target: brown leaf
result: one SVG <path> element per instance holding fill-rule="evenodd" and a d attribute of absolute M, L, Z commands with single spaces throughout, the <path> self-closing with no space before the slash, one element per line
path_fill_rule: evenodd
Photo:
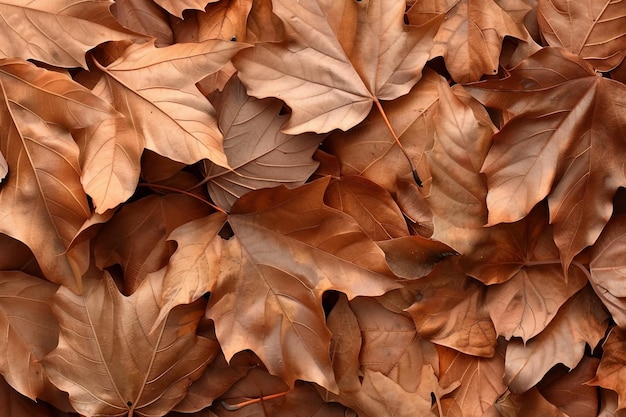
<path fill-rule="evenodd" d="M 42 417 L 59 417 L 59 414 L 53 408 L 46 404 L 41 402 L 36 402 L 21 395 L 16 391 L 0 376 L 0 413 L 4 416 L 19 416 Z"/>
<path fill-rule="evenodd" d="M 495 1 L 485 0 L 438 0 L 430 2 L 417 1 L 407 13 L 412 24 L 419 24 L 435 15 L 444 14 L 446 18 L 439 29 L 434 39 L 434 44 L 430 54 L 430 59 L 441 55 L 444 59 L 448 70 L 456 82 L 463 83 L 479 80 L 483 74 L 496 74 L 498 70 L 499 57 L 504 36 L 512 36 L 522 40 L 526 38 L 526 31 L 523 25 L 514 21 Z M 519 0 L 517 4 L 524 5 Z"/>
<path fill-rule="evenodd" d="M 167 242 L 167 238 L 174 229 L 192 220 L 203 217 L 209 214 L 209 208 L 197 200 L 180 194 L 173 194 L 160 197 L 152 195 L 126 205 L 114 215 L 112 219 L 102 226 L 94 243 L 94 256 L 96 265 L 101 269 L 116 264 L 120 264 L 124 273 L 124 293 L 129 294 L 133 293 L 148 273 L 156 271 L 165 266 L 171 254 L 174 250 L 173 244 Z"/>
<path fill-rule="evenodd" d="M 177 242 L 178 248 L 169 260 L 163 281 L 163 291 L 160 303 L 161 309 L 154 326 L 165 319 L 173 307 L 183 304 L 189 304 L 197 300 L 204 294 L 213 290 L 220 273 L 220 260 L 222 253 L 222 239 L 217 235 L 226 222 L 226 215 L 220 212 L 183 224 L 172 231 L 168 238 Z"/>
<path fill-rule="evenodd" d="M 464 353 L 477 356 L 491 357 L 495 354 L 496 342 L 496 331 L 486 305 L 484 304 L 486 289 L 481 283 L 467 276 L 452 262 L 443 262 L 430 275 L 417 281 L 410 287 L 415 293 L 415 302 L 406 309 L 413 319 L 419 335 L 439 345 L 443 345 Z"/>
<path fill-rule="evenodd" d="M 449 256 L 456 255 L 456 253 L 446 245 L 438 241 L 425 238 L 419 235 L 411 235 L 377 242 L 378 246 L 385 252 L 387 262 L 391 270 L 398 276 L 408 279 L 420 278 L 429 274 L 437 264 Z"/>
<path fill-rule="evenodd" d="M 494 138 L 494 145 L 490 150 L 482 170 L 486 174 L 488 182 L 487 204 L 489 209 L 489 224 L 517 221 L 529 213 L 532 207 L 547 196 L 550 209 L 550 221 L 554 226 L 555 241 L 561 254 L 561 260 L 566 268 L 581 250 L 594 243 L 612 213 L 612 199 L 618 187 L 625 185 L 622 162 L 626 156 L 621 138 L 626 134 L 626 120 L 621 109 L 626 106 L 626 87 L 622 84 L 600 76 L 581 58 L 559 48 L 544 48 L 514 68 L 508 78 L 473 85 L 469 91 L 487 106 L 509 111 L 515 115 Z"/>
<path fill-rule="evenodd" d="M 0 326 L 1 330 L 0 345 L 1 356 L 0 363 L 0 372 L 8 383 L 23 395 L 35 400 L 44 396 L 46 382 L 42 366 L 39 361 L 56 347 L 59 330 L 58 324 L 52 315 L 50 308 L 47 303 L 57 290 L 57 286 L 46 281 L 17 271 L 1 271 L 0 276 Z"/>
<path fill-rule="evenodd" d="M 253 0 L 222 0 L 208 5 L 205 10 L 205 13 L 200 13 L 197 15 L 199 27 L 198 39 L 201 41 L 211 39 L 219 39 L 242 42 L 247 41 L 246 36 L 246 25 L 249 14 L 253 4 Z"/>
<path fill-rule="evenodd" d="M 231 169 L 227 169 L 210 162 L 206 163 L 206 179 L 210 195 L 217 205 L 229 211 L 235 201 L 249 191 L 283 184 L 291 188 L 301 185 L 310 177 L 318 165 L 311 157 L 323 139 L 322 135 L 306 134 L 293 136 L 282 133 L 280 129 L 287 116 L 280 115 L 283 103 L 275 99 L 258 100 L 247 95 L 244 87 L 235 76 L 231 79 L 222 92 L 215 95 L 212 100 L 217 112 L 219 126 L 224 135 L 224 150 Z"/>
<path fill-rule="evenodd" d="M 541 333 L 524 343 L 520 340 L 514 339 L 508 343 L 505 359 L 505 380 L 511 391 L 517 393 L 522 393 L 530 389 L 538 383 L 555 364 L 561 363 L 571 369 L 575 368 L 583 357 L 586 345 L 594 349 L 604 336 L 608 325 L 608 316 L 598 299 L 590 288 L 586 287 L 565 303 L 559 310 L 556 316 Z"/>
<path fill-rule="evenodd" d="M 596 242 L 591 251 L 590 268 L 590 275 L 589 280 L 594 290 L 610 313 L 614 321 L 622 328 L 626 328 L 626 294 L 622 282 L 622 278 L 626 267 L 622 255 L 626 242 L 626 215 L 622 214 L 611 219 Z"/>
<path fill-rule="evenodd" d="M 21 0 L 17 1 L 3 1 L 0 5 L 0 13 L 1 18 L 0 32 L 4 41 L 0 58 L 15 58 L 33 59 L 61 67 L 80 67 L 87 68 L 85 53 L 95 46 L 106 41 L 141 38 L 142 37 L 125 29 L 117 22 L 109 10 L 111 3 L 107 1 L 48 0 L 28 1 Z"/>
<path fill-rule="evenodd" d="M 375 100 L 392 100 L 406 94 L 421 76 L 421 71 L 427 59 L 433 33 L 439 24 L 438 18 L 420 28 L 406 26 L 403 21 L 405 3 L 391 0 L 372 0 L 357 2 L 351 0 L 299 2 L 295 0 L 273 1 L 273 10 L 283 21 L 289 44 L 262 43 L 247 51 L 238 54 L 234 61 L 250 94 L 256 97 L 277 97 L 284 101 L 294 110 L 285 128 L 285 132 L 293 134 L 311 131 L 322 133 L 338 128 L 346 131 L 366 118 Z"/>
<path fill-rule="evenodd" d="M 359 373 L 359 367 L 360 363 L 359 356 L 361 349 L 362 340 L 358 322 L 356 316 L 349 306 L 347 298 L 344 294 L 340 294 L 337 302 L 327 317 L 327 325 L 332 335 L 330 343 L 330 354 L 336 380 L 340 393 L 360 390 Z"/>
<path fill-rule="evenodd" d="M 184 397 L 190 381 L 197 379 L 216 353 L 218 346 L 215 342 L 196 335 L 195 330 L 204 310 L 204 303 L 181 306 L 170 313 L 166 322 L 162 323 L 153 333 L 148 333 L 158 314 L 158 298 L 161 292 L 159 280 L 146 280 L 131 297 L 124 297 L 107 274 L 102 279 L 86 281 L 84 296 L 77 296 L 61 286 L 52 303 L 52 308 L 61 328 L 58 346 L 42 362 L 53 383 L 69 393 L 72 404 L 80 414 L 156 416 L 163 416 Z"/>
<path fill-rule="evenodd" d="M 607 338 L 602 345 L 603 353 L 600 364 L 594 378 L 589 381 L 588 384 L 614 390 L 618 395 L 618 402 L 617 411 L 626 408 L 626 344 L 626 332 L 618 327 L 614 327 L 610 332 Z"/>
<path fill-rule="evenodd" d="M 63 74 L 42 69 L 22 60 L 2 60 L 0 64 L 0 123 L 3 127 L 0 142 L 0 152 L 5 156 L 9 166 L 10 174 L 2 184 L 0 195 L 0 231 L 26 244 L 33 252 L 48 279 L 67 286 L 75 291 L 80 291 L 81 274 L 85 271 L 88 260 L 88 252 L 85 246 L 68 251 L 69 245 L 84 222 L 91 215 L 87 199 L 80 182 L 79 149 L 70 134 L 68 128 L 82 128 L 114 116 L 116 112 L 104 101 Z"/>
<path fill-rule="evenodd" d="M 562 47 L 586 59 L 592 65 L 601 71 L 608 71 L 613 69 L 621 63 L 626 53 L 626 32 L 623 27 L 626 22 L 626 14 L 622 4 L 612 2 L 607 0 L 591 2 L 575 2 L 564 0 L 540 0 L 537 6 L 537 18 L 542 36 L 550 46 Z M 572 25 L 573 20 L 576 24 Z"/>
<path fill-rule="evenodd" d="M 134 127 L 145 139 L 145 147 L 171 159 L 187 164 L 191 164 L 205 158 L 223 166 L 228 166 L 222 147 L 222 136 L 216 125 L 214 109 L 193 84 L 224 66 L 236 52 L 248 45 L 218 40 L 212 40 L 198 43 L 179 43 L 168 47 L 154 48 L 154 41 L 142 44 L 131 45 L 120 58 L 103 69 L 109 80 L 113 96 L 127 103 L 120 110 L 125 116 L 133 121 Z"/>
<path fill-rule="evenodd" d="M 116 0 L 114 5 L 110 8 L 112 13 L 120 24 L 134 31 L 156 39 L 155 44 L 158 48 L 174 43 L 173 33 L 169 23 L 166 12 L 161 9 L 151 0 Z"/>
<path fill-rule="evenodd" d="M 218 0 L 154 0 L 155 4 L 156 3 L 171 14 L 180 18 L 184 17 L 183 16 L 183 11 L 188 9 L 203 10 L 207 4 Z"/>
<path fill-rule="evenodd" d="M 522 394 L 512 394 L 500 400 L 496 403 L 496 407 L 502 417 L 532 416 L 553 417 L 569 417 L 556 407 L 545 399 L 536 388 L 532 389 Z"/>

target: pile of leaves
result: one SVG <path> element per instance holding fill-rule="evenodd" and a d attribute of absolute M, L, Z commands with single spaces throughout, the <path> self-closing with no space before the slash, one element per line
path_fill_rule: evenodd
<path fill-rule="evenodd" d="M 132 0 L 6 0 L 0 2 L 0 306 L 0 414 L 4 416 L 230 416 L 367 417 L 626 416 L 626 193 L 626 5 L 618 0 Z"/>

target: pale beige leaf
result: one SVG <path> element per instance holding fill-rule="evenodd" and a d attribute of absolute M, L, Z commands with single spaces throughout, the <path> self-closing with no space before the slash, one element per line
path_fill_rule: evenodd
<path fill-rule="evenodd" d="M 313 134 L 287 135 L 279 130 L 288 117 L 280 114 L 283 103 L 275 99 L 256 99 L 247 95 L 245 89 L 235 76 L 226 85 L 223 92 L 215 95 L 212 100 L 217 112 L 219 126 L 224 135 L 224 149 L 231 171 L 210 162 L 206 162 L 206 179 L 209 193 L 217 205 L 228 211 L 236 200 L 249 191 L 281 185 L 292 187 L 302 185 L 313 173 L 319 164 L 311 158 L 325 136 Z"/>
<path fill-rule="evenodd" d="M 54 294 L 58 287 L 44 280 L 16 271 L 1 271 L 0 276 L 0 353 L 0 372 L 11 386 L 23 395 L 35 400 L 44 395 L 44 387 L 45 381 L 40 360 L 56 347 L 59 329 L 58 325 L 51 313 L 48 301 Z"/>
<path fill-rule="evenodd" d="M 419 79 L 430 49 L 432 35 L 440 21 L 429 22 L 422 28 L 406 26 L 403 22 L 405 3 L 393 0 L 341 1 L 320 0 L 304 2 L 295 0 L 278 0 L 273 3 L 273 10 L 283 21 L 289 44 L 263 43 L 239 54 L 234 61 L 240 72 L 240 77 L 252 95 L 259 98 L 276 97 L 285 101 L 294 111 L 284 129 L 288 133 L 293 134 L 311 131 L 322 133 L 338 128 L 344 130 L 352 128 L 366 117 L 375 101 L 394 99 L 407 93 Z"/>
<path fill-rule="evenodd" d="M 133 118 L 121 117 L 107 119 L 100 123 L 73 134 L 82 149 L 81 154 L 81 182 L 86 192 L 92 199 L 97 213 L 102 214 L 107 210 L 114 208 L 132 196 L 136 189 L 139 178 L 141 154 L 144 147 L 144 139 L 133 124 Z M 113 89 L 111 81 L 105 77 L 101 77 L 97 85 L 92 89 L 93 93 L 111 102 L 121 113 L 130 114 L 127 103 L 121 100 L 121 95 L 113 95 Z"/>
<path fill-rule="evenodd" d="M 153 1 L 166 10 L 171 14 L 178 17 L 182 18 L 184 10 L 192 9 L 199 10 L 204 10 L 205 6 L 209 3 L 217 1 L 218 0 L 155 0 Z"/>
<path fill-rule="evenodd" d="M 161 291 L 159 279 L 146 280 L 131 297 L 123 297 L 108 274 L 101 279 L 86 281 L 84 296 L 79 296 L 61 287 L 53 299 L 52 308 L 61 328 L 58 346 L 42 362 L 52 382 L 61 389 L 69 393 L 71 403 L 79 413 L 87 415 L 114 415 L 163 416 L 184 397 L 190 382 L 198 378 L 205 367 L 216 353 L 217 346 L 214 341 L 196 335 L 195 330 L 204 310 L 203 304 L 186 305 L 172 311 L 167 320 L 153 332 L 149 332 L 158 314 L 158 301 Z"/>
<path fill-rule="evenodd" d="M 222 147 L 222 136 L 217 127 L 214 108 L 193 84 L 224 66 L 236 52 L 248 46 L 244 44 L 215 40 L 197 43 L 181 43 L 162 48 L 155 48 L 153 42 L 130 46 L 121 57 L 104 69 L 110 79 L 114 97 L 128 103 L 125 109 L 121 109 L 128 118 L 133 120 L 136 127 L 145 140 L 145 147 L 171 159 L 187 164 L 191 164 L 206 158 L 221 166 L 228 166 Z"/>
<path fill-rule="evenodd" d="M 0 58 L 17 57 L 25 59 L 34 59 L 61 67 L 80 67 L 87 68 L 85 53 L 100 43 L 117 40 L 142 38 L 124 28 L 115 20 L 109 9 L 114 2 L 107 0 L 4 0 L 0 4 L 0 36 L 3 40 L 3 45 L 0 51 Z"/>
<path fill-rule="evenodd" d="M 169 261 L 164 277 L 162 298 L 160 302 L 161 309 L 155 325 L 165 318 L 171 309 L 178 305 L 191 303 L 213 289 L 220 273 L 220 261 L 222 249 L 222 239 L 218 234 L 226 221 L 226 215 L 219 212 L 184 224 L 173 231 L 167 239 L 177 241 L 178 248 Z"/>

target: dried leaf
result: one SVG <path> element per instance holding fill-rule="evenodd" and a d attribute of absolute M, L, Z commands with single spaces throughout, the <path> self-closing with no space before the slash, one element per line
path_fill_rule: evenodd
<path fill-rule="evenodd" d="M 153 333 L 148 333 L 159 312 L 158 305 L 161 283 L 156 280 L 146 280 L 131 297 L 124 297 L 107 274 L 103 279 L 85 282 L 85 293 L 80 297 L 61 287 L 52 301 L 52 308 L 61 328 L 58 346 L 42 362 L 52 382 L 61 389 L 69 393 L 72 404 L 80 414 L 159 416 L 164 415 L 184 397 L 190 381 L 196 380 L 219 348 L 215 342 L 196 335 L 195 329 L 204 309 L 204 304 L 199 303 L 179 307 L 171 312 L 166 322 L 162 323 Z"/>
<path fill-rule="evenodd" d="M 251 95 L 261 98 L 274 97 L 282 99 L 294 110 L 285 128 L 285 132 L 293 134 L 311 131 L 322 133 L 338 128 L 344 130 L 354 127 L 366 117 L 375 101 L 395 99 L 407 93 L 420 78 L 422 69 L 427 59 L 433 33 L 440 23 L 437 19 L 420 27 L 407 27 L 403 21 L 405 3 L 391 0 L 371 0 L 356 2 L 351 0 L 333 1 L 324 0 L 304 2 L 293 0 L 273 1 L 273 10 L 283 21 L 289 45 L 269 43 L 257 44 L 254 48 L 239 54 L 234 61 L 241 79 Z"/>
<path fill-rule="evenodd" d="M 184 17 L 183 16 L 183 11 L 188 9 L 203 10 L 207 4 L 217 0 L 154 0 L 155 4 L 156 3 L 171 14 L 180 18 Z"/>

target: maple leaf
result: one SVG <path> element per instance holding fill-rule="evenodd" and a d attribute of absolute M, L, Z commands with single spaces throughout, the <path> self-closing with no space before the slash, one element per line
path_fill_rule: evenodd
<path fill-rule="evenodd" d="M 102 70 L 110 81 L 113 96 L 119 99 L 124 106 L 118 110 L 133 122 L 133 128 L 144 138 L 145 147 L 171 159 L 188 164 L 194 163 L 205 158 L 223 166 L 228 166 L 222 147 L 222 136 L 217 127 L 213 107 L 199 91 L 194 84 L 209 74 L 216 71 L 226 64 L 235 53 L 248 46 L 244 44 L 217 40 L 212 40 L 198 43 L 181 43 L 161 48 L 155 48 L 154 41 L 129 46 L 122 56 Z"/>
<path fill-rule="evenodd" d="M 562 306 L 556 316 L 541 333 L 525 343 L 514 339 L 508 343 L 505 359 L 505 380 L 511 391 L 517 393 L 525 392 L 535 386 L 548 371 L 557 363 L 561 363 L 571 369 L 575 368 L 583 356 L 586 344 L 594 349 L 605 334 L 608 324 L 608 316 L 601 304 L 590 288 L 585 287 Z"/>
<path fill-rule="evenodd" d="M 537 19 L 543 37 L 550 46 L 562 47 L 584 58 L 596 68 L 602 71 L 610 71 L 621 63 L 625 56 L 626 34 L 622 28 L 626 20 L 626 14 L 621 4 L 609 1 L 587 2 L 575 2 L 564 0 L 542 0 L 537 2 Z M 573 20 L 577 21 L 575 27 L 570 24 Z"/>
<path fill-rule="evenodd" d="M 0 150 L 9 165 L 9 175 L 2 185 L 0 195 L 0 231 L 26 244 L 33 252 L 47 278 L 57 283 L 61 283 L 76 291 L 80 291 L 80 280 L 88 262 L 88 248 L 84 246 L 69 251 L 69 245 L 90 214 L 87 198 L 80 183 L 79 148 L 71 137 L 69 129 L 85 127 L 116 115 L 115 110 L 107 103 L 65 75 L 40 68 L 21 60 L 14 59 L 0 61 L 0 123 L 3 127 L 0 142 Z"/>
<path fill-rule="evenodd" d="M 21 0 L 0 2 L 0 13 L 1 18 L 0 32 L 5 40 L 0 58 L 14 58 L 33 59 L 61 67 L 80 67 L 87 68 L 85 53 L 95 46 L 106 41 L 142 38 L 120 25 L 109 11 L 112 1 L 82 0 L 39 0 L 33 1 Z"/>
<path fill-rule="evenodd" d="M 382 251 L 370 240 L 352 218 L 323 204 L 323 194 L 328 182 L 328 178 L 291 190 L 282 187 L 251 192 L 242 197 L 234 206 L 228 220 L 235 234 L 224 246 L 225 256 L 221 275 L 211 297 L 207 315 L 215 320 L 217 336 L 227 359 L 243 349 L 251 349 L 261 358 L 271 373 L 292 384 L 295 379 L 313 381 L 331 391 L 337 390 L 329 355 L 330 333 L 326 326 L 321 304 L 322 293 L 327 290 L 340 290 L 352 298 L 361 295 L 379 295 L 398 286 L 386 265 Z"/>
<path fill-rule="evenodd" d="M 149 332 L 159 312 L 158 305 L 161 284 L 158 279 L 146 280 L 131 297 L 124 297 L 108 274 L 99 280 L 86 281 L 84 294 L 80 297 L 61 286 L 51 303 L 53 311 L 60 324 L 59 345 L 43 359 L 42 363 L 52 382 L 61 389 L 69 393 L 71 403 L 80 414 L 158 416 L 164 415 L 183 398 L 190 382 L 198 378 L 203 369 L 215 354 L 218 347 L 214 341 L 196 335 L 195 329 L 204 309 L 204 304 L 200 303 L 186 305 L 172 311 L 168 317 L 153 333 Z"/>
<path fill-rule="evenodd" d="M 433 15 L 443 14 L 446 18 L 434 38 L 434 44 L 430 53 L 430 59 L 441 55 L 444 59 L 448 70 L 456 82 L 461 83 L 477 81 L 485 74 L 496 74 L 498 70 L 499 58 L 501 51 L 503 39 L 507 36 L 512 36 L 521 40 L 526 38 L 526 30 L 523 24 L 516 22 L 496 1 L 484 0 L 438 0 L 431 2 L 417 1 L 408 11 L 409 20 L 414 24 L 419 24 Z M 518 7 L 527 7 L 522 1 L 517 0 Z"/>
<path fill-rule="evenodd" d="M 260 98 L 277 97 L 284 101 L 294 110 L 284 128 L 285 133 L 295 134 L 310 131 L 325 133 L 337 128 L 346 130 L 356 125 L 366 117 L 374 103 L 380 100 L 392 100 L 406 94 L 419 79 L 428 55 L 432 33 L 440 23 L 437 18 L 420 28 L 406 26 L 403 21 L 405 3 L 391 0 L 343 1 L 313 0 L 299 2 L 295 0 L 277 0 L 272 3 L 274 11 L 284 23 L 288 44 L 261 43 L 235 57 L 234 62 L 239 71 L 240 78 L 247 88 L 250 95 Z"/>
<path fill-rule="evenodd" d="M 304 184 L 319 165 L 311 157 L 324 137 L 316 134 L 288 135 L 279 131 L 287 116 L 280 114 L 283 103 L 275 99 L 258 100 L 247 95 L 244 87 L 235 76 L 231 79 L 222 92 L 213 96 L 211 101 L 216 108 L 219 126 L 224 135 L 224 151 L 231 169 L 227 169 L 210 162 L 206 163 L 206 181 L 210 195 L 219 207 L 229 211 L 234 202 L 247 192 L 262 188 L 267 188 L 283 184 L 291 188 Z"/>
<path fill-rule="evenodd" d="M 618 187 L 625 185 L 622 162 L 625 157 L 622 139 L 626 133 L 624 113 L 626 91 L 623 84 L 600 76 L 581 58 L 559 48 L 544 48 L 510 71 L 510 76 L 502 80 L 488 81 L 470 86 L 469 91 L 487 106 L 511 112 L 514 116 L 496 135 L 482 170 L 487 176 L 488 186 L 487 204 L 489 211 L 489 224 L 516 221 L 527 215 L 532 207 L 547 196 L 550 210 L 550 221 L 554 226 L 554 235 L 565 271 L 576 254 L 596 240 L 612 213 L 612 199 Z"/>

